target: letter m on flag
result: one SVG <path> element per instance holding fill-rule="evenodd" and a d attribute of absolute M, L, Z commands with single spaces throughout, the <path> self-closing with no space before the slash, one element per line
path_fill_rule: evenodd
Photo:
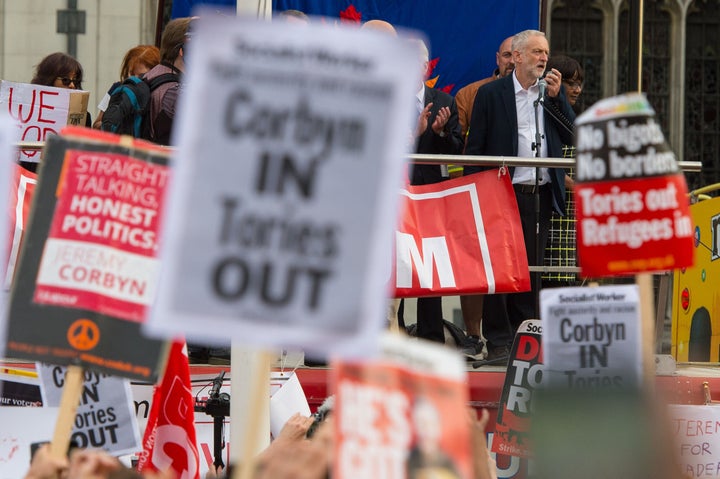
<path fill-rule="evenodd" d="M 447 243 L 444 237 L 422 238 L 422 255 L 420 251 L 414 237 L 408 233 L 396 232 L 396 247 L 397 257 L 396 264 L 397 276 L 396 287 L 401 288 L 411 288 L 413 283 L 413 270 L 417 271 L 420 288 L 432 288 L 436 265 L 440 287 L 445 288 L 455 287 L 455 280 Z"/>

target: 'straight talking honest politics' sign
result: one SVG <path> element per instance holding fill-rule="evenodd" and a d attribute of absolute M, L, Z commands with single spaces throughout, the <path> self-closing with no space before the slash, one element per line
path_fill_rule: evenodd
<path fill-rule="evenodd" d="M 324 351 L 382 325 L 391 259 L 392 234 L 397 220 L 398 196 L 413 115 L 413 98 L 421 84 L 418 44 L 374 32 L 339 26 L 271 24 L 209 15 L 200 18 L 192 47 L 202 52 L 189 66 L 187 86 L 175 138 L 177 143 L 176 174 L 172 187 L 163 264 L 165 273 L 150 326 L 174 332 L 180 330 L 197 340 L 226 341 L 232 337 L 248 342 L 294 346 Z"/>

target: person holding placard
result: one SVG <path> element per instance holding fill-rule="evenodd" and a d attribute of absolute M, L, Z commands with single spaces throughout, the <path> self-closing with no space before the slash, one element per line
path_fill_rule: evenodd
<path fill-rule="evenodd" d="M 30 83 L 32 84 L 67 89 L 82 90 L 83 70 L 82 65 L 76 59 L 71 56 L 61 52 L 55 52 L 44 57 L 36 67 L 34 75 Z M 22 167 L 32 172 L 36 172 L 38 166 L 38 162 L 30 162 L 21 160 L 20 163 Z M 91 114 L 87 111 L 85 119 L 85 126 L 90 127 L 92 124 Z"/>

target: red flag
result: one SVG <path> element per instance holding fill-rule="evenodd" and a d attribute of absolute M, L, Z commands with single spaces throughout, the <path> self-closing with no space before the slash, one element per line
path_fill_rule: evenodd
<path fill-rule="evenodd" d="M 527 291 L 531 286 L 525 246 L 515 196 L 509 175 L 506 170 L 494 169 L 434 184 L 408 186 L 401 191 L 402 215 L 395 236 L 395 266 L 391 280 L 395 298 L 462 294 L 487 293 L 491 294 Z"/>
<path fill-rule="evenodd" d="M 194 421 L 194 400 L 192 394 L 188 361 L 184 341 L 173 341 L 162 383 L 155 389 L 143 441 L 143 449 L 137 465 L 139 471 L 163 471 L 171 468 L 179 479 L 199 479 L 199 456 L 196 444 L 196 435 Z"/>
<path fill-rule="evenodd" d="M 10 197 L 8 202 L 10 223 L 6 257 L 8 261 L 7 266 L 5 282 L 5 286 L 9 287 L 18 259 L 24 231 L 29 219 L 35 185 L 37 181 L 37 175 L 23 168 L 18 164 L 14 164 L 14 179 L 11 184 L 10 189 Z"/>

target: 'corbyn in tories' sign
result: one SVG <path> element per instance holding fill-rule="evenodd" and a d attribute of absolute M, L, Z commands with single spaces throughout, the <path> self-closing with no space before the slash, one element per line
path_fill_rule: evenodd
<path fill-rule="evenodd" d="M 575 191 L 577 222 L 578 253 L 583 275 L 588 276 L 618 275 L 691 266 L 693 261 L 693 227 L 689 212 L 685 179 L 678 169 L 674 153 L 669 149 L 659 125 L 654 121 L 654 112 L 642 94 L 629 94 L 602 100 L 577 119 L 577 186 Z"/>

